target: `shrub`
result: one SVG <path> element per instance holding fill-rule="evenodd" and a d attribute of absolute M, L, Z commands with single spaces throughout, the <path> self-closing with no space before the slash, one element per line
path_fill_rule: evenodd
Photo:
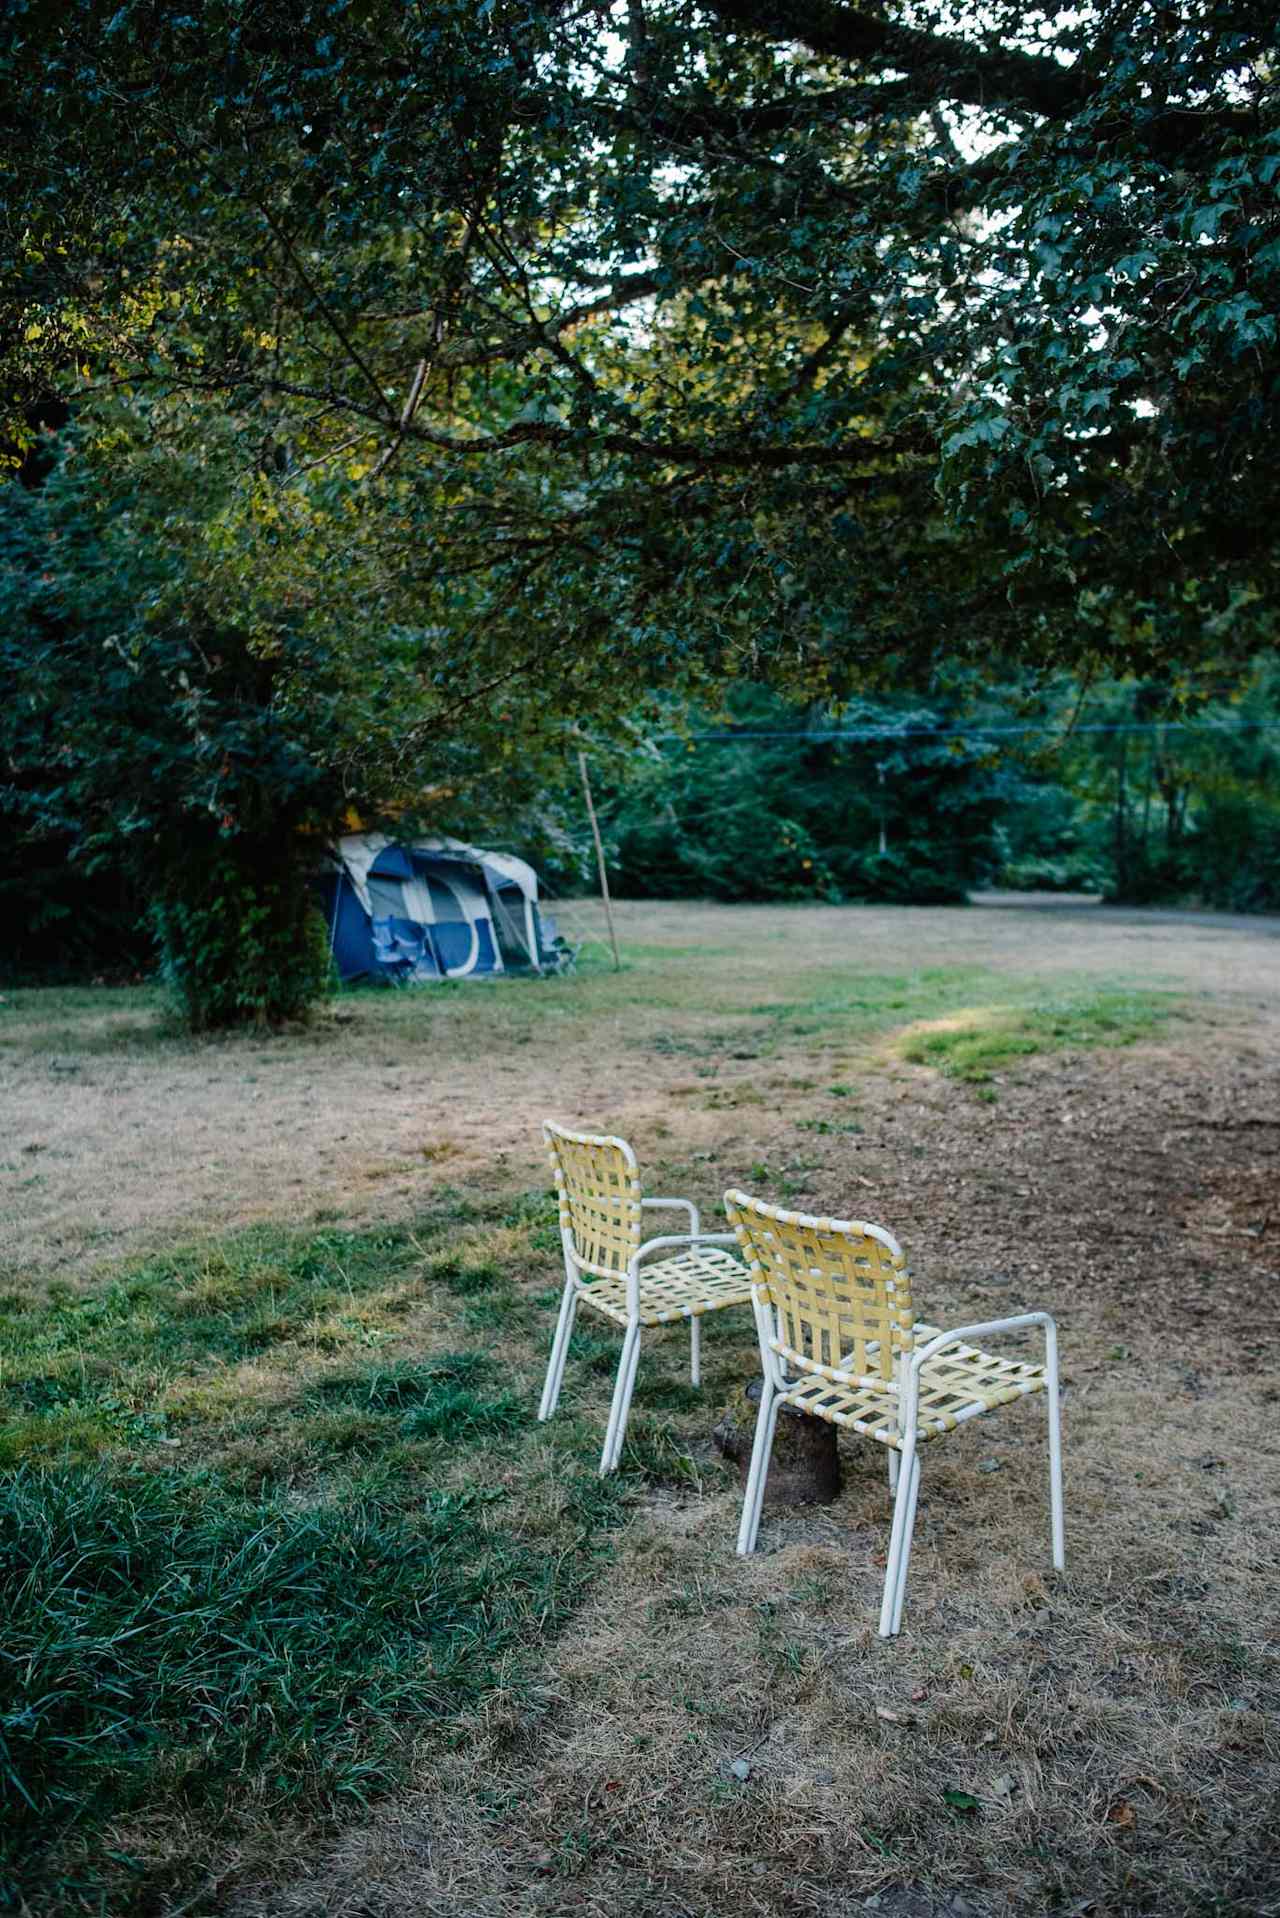
<path fill-rule="evenodd" d="M 333 967 L 326 926 L 314 903 L 303 868 L 288 849 L 242 847 L 236 844 L 218 848 L 205 864 L 194 858 L 169 873 L 154 915 L 161 946 L 164 975 L 187 1026 L 199 1031 L 249 1024 L 268 1026 L 304 1016 L 333 985 Z"/>

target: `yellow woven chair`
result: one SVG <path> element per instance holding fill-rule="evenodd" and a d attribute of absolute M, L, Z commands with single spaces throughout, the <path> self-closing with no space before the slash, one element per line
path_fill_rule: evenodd
<path fill-rule="evenodd" d="M 547 1421 L 556 1409 L 578 1306 L 583 1303 L 625 1329 L 623 1345 L 600 1466 L 601 1476 L 615 1469 L 620 1458 L 638 1362 L 641 1330 L 683 1319 L 691 1321 L 691 1382 L 700 1385 L 700 1318 L 708 1312 L 751 1303 L 751 1281 L 742 1264 L 723 1247 L 734 1244 L 734 1233 L 702 1233 L 697 1209 L 689 1200 L 643 1197 L 632 1147 L 619 1138 L 572 1133 L 547 1121 L 543 1128 L 556 1183 L 566 1279 L 538 1417 Z M 642 1241 L 642 1213 L 650 1209 L 679 1209 L 689 1214 L 690 1232 Z M 652 1253 L 678 1247 L 680 1252 L 643 1266 Z"/>
<path fill-rule="evenodd" d="M 888 1448 L 890 1488 L 896 1494 L 879 1629 L 884 1638 L 900 1631 L 919 1484 L 919 1447 L 1004 1404 L 1038 1391 L 1047 1394 L 1052 1556 L 1056 1570 L 1065 1568 L 1057 1335 L 1054 1319 L 1040 1311 L 944 1330 L 914 1319 L 907 1261 L 892 1234 L 875 1225 L 792 1214 L 731 1189 L 725 1196 L 726 1213 L 750 1267 L 764 1382 L 737 1546 L 742 1555 L 755 1547 L 777 1415 L 784 1404 L 870 1437 Z M 967 1341 L 1033 1326 L 1044 1328 L 1044 1366 L 990 1355 Z"/>

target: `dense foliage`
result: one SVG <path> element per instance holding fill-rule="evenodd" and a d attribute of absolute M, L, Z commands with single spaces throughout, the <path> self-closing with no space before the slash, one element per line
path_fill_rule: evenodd
<path fill-rule="evenodd" d="M 1280 259 L 1274 9 L 1242 0 L 1201 0 L 1174 16 L 1141 0 L 1088 9 L 997 4 L 961 34 L 934 0 L 901 17 L 823 0 L 633 0 L 624 15 L 519 0 L 289 4 L 227 0 L 195 13 L 84 0 L 65 8 L 22 7 L 8 53 L 10 236 L 17 261 L 9 367 L 15 419 L 51 385 L 89 395 L 122 378 L 167 410 L 166 431 L 231 416 L 249 460 L 284 486 L 323 466 L 378 492 L 407 588 L 446 613 L 455 641 L 446 708 L 473 686 L 460 635 L 496 632 L 509 670 L 539 645 L 571 655 L 585 702 L 604 663 L 677 666 L 691 647 L 800 659 L 820 683 L 896 660 L 1015 650 L 1038 658 L 1106 652 L 1146 667 L 1209 654 L 1261 619 L 1275 581 L 1277 353 Z"/>
<path fill-rule="evenodd" d="M 510 709 L 498 698 L 463 731 L 436 728 L 436 680 L 419 631 L 376 616 L 376 588 L 324 540 L 342 505 L 239 482 L 233 436 L 212 434 L 200 448 L 156 444 L 128 407 L 97 436 L 67 427 L 0 496 L 0 846 L 7 852 L 5 889 L 15 909 L 0 950 L 7 967 L 50 974 L 81 963 L 113 973 L 145 962 L 152 932 L 182 1011 L 193 1028 L 278 1021 L 303 1012 L 328 981 L 328 961 L 311 906 L 310 884 L 327 838 L 368 816 L 451 821 L 465 795 L 467 827 L 486 817 L 475 788 L 482 783 L 491 818 L 527 800 L 546 773 L 546 728 L 512 725 Z"/>
<path fill-rule="evenodd" d="M 1015 801 L 1001 821 L 1005 883 L 1038 887 L 1097 887 L 1114 899 L 1138 903 L 1182 899 L 1230 910 L 1280 910 L 1280 673 L 1267 657 L 1225 695 L 1206 701 L 1189 721 L 1169 716 L 1167 687 L 1147 682 L 1094 687 L 1083 719 L 1054 746 L 1028 757 Z"/>
<path fill-rule="evenodd" d="M 600 777 L 614 881 L 621 892 L 662 897 L 689 895 L 722 899 L 962 901 L 969 887 L 991 876 L 995 863 L 993 831 L 1009 792 L 988 748 L 947 727 L 940 712 L 915 702 L 859 704 L 834 719 L 825 711 L 802 713 L 748 686 L 733 691 L 724 720 L 711 728 L 704 712 L 681 714 L 682 730 L 621 763 L 607 761 Z M 846 741 L 830 737 L 834 725 L 858 735 Z"/>
<path fill-rule="evenodd" d="M 741 682 L 715 707 L 670 701 L 636 713 L 621 735 L 591 745 L 592 776 L 613 888 L 626 896 L 734 900 L 960 902 L 974 886 L 1098 892 L 1121 903 L 1188 902 L 1234 910 L 1280 910 L 1280 672 L 1265 658 L 1229 694 L 1202 704 L 1191 718 L 1171 717 L 1167 689 L 1148 682 L 1060 683 L 1038 699 L 1017 688 L 934 701 L 883 698 L 840 709 L 800 706 Z M 321 840 L 302 833 L 285 862 L 253 874 L 254 839 L 215 836 L 200 859 L 163 877 L 117 863 L 119 841 L 106 834 L 96 867 L 66 826 L 61 836 L 13 845 L 7 885 L 11 907 L 0 924 L 0 978 L 84 977 L 150 968 L 150 945 L 139 924 L 143 894 L 153 897 L 147 923 L 161 938 L 169 977 L 195 1026 L 231 1023 L 275 980 L 275 1013 L 298 1012 L 328 978 L 327 946 L 305 888 Z M 533 858 L 556 893 L 594 889 L 596 867 L 574 756 L 541 766 L 535 799 L 498 780 L 495 838 Z M 153 840 L 143 833 L 135 842 L 149 859 Z M 59 847 L 77 850 L 58 866 Z"/>
<path fill-rule="evenodd" d="M 1020 689 L 970 691 L 968 699 L 860 701 L 843 710 L 799 709 L 749 686 L 736 686 L 715 711 L 669 707 L 665 723 L 637 731 L 629 750 L 599 754 L 596 777 L 614 885 L 632 895 L 734 899 L 957 901 L 983 883 L 1029 890 L 1093 891 L 1119 902 L 1183 901 L 1237 910 L 1280 910 L 1280 672 L 1267 659 L 1188 719 L 1171 710 L 1169 688 L 1152 682 L 1060 683 L 1035 697 Z M 567 828 L 560 846 L 545 840 L 540 854 L 562 885 L 590 875 L 590 845 L 568 785 L 557 816 Z"/>
<path fill-rule="evenodd" d="M 128 468 L 129 486 L 111 486 L 102 462 L 72 453 L 37 488 L 10 487 L 0 505 L 0 659 L 10 696 L 0 717 L 9 817 L 34 845 L 60 843 L 88 871 L 104 865 L 121 870 L 150 904 L 179 1001 L 193 1027 L 272 1021 L 306 1008 L 328 970 L 318 973 L 301 844 L 336 805 L 341 789 L 313 728 L 317 711 L 340 697 L 347 662 L 299 631 L 283 607 L 264 633 L 268 613 L 229 603 L 217 565 L 204 557 L 221 529 L 212 503 L 197 538 L 172 505 L 173 468 L 157 488 L 145 466 Z M 312 682 L 310 709 L 298 709 L 283 689 L 301 672 Z"/>

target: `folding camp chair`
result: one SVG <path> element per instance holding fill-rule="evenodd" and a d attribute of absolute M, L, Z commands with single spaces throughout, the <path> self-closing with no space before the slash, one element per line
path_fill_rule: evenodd
<path fill-rule="evenodd" d="M 389 917 L 372 919 L 370 928 L 375 962 L 391 978 L 402 980 L 409 977 L 416 963 L 415 954 L 406 950 L 404 941 L 398 937 L 395 929 L 397 922 Z"/>
<path fill-rule="evenodd" d="M 565 1284 L 538 1417 L 545 1422 L 556 1410 L 577 1308 L 582 1303 L 624 1328 L 624 1339 L 600 1466 L 602 1476 L 615 1469 L 620 1458 L 636 1374 L 642 1328 L 688 1319 L 691 1327 L 691 1379 L 700 1385 L 700 1318 L 705 1313 L 751 1302 L 751 1283 L 745 1268 L 723 1246 L 733 1243 L 734 1233 L 702 1233 L 696 1207 L 688 1199 L 643 1198 L 634 1152 L 626 1142 L 616 1137 L 575 1134 L 548 1122 L 543 1127 L 556 1183 L 565 1269 Z M 641 1213 L 651 1209 L 679 1209 L 689 1214 L 689 1233 L 662 1236 L 641 1242 Z M 641 1265 L 652 1253 L 683 1248 L 651 1264 Z"/>
<path fill-rule="evenodd" d="M 900 1630 L 919 1483 L 919 1448 L 972 1418 L 1036 1391 L 1047 1394 L 1052 1556 L 1055 1569 L 1064 1569 L 1064 1548 L 1057 1333 L 1054 1319 L 1040 1310 L 947 1330 L 913 1320 L 910 1277 L 904 1255 L 893 1236 L 879 1226 L 793 1214 L 731 1190 L 724 1195 L 727 1215 L 750 1266 L 764 1382 L 737 1546 L 740 1555 L 754 1551 L 777 1415 L 783 1404 L 863 1434 L 887 1447 L 894 1510 L 879 1628 L 881 1637 L 895 1637 Z M 966 1341 L 1034 1326 L 1044 1328 L 1044 1366 L 990 1355 Z"/>

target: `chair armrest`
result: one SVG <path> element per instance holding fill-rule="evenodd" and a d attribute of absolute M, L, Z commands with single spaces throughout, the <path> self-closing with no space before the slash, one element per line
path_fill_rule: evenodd
<path fill-rule="evenodd" d="M 633 1265 L 652 1251 L 669 1247 L 691 1245 L 696 1243 L 733 1245 L 737 1243 L 736 1233 L 714 1233 L 698 1231 L 686 1234 L 660 1236 L 644 1242 L 633 1256 Z"/>
<path fill-rule="evenodd" d="M 941 1331 L 925 1345 L 914 1350 L 910 1360 L 910 1370 L 917 1380 L 920 1368 L 924 1362 L 949 1345 L 963 1340 L 967 1342 L 994 1334 L 1038 1325 L 1045 1328 L 1047 1337 L 1056 1343 L 1056 1323 L 1050 1315 L 1039 1310 L 1006 1318 L 968 1324 L 959 1327 Z"/>
<path fill-rule="evenodd" d="M 685 1199 L 670 1197 L 655 1197 L 641 1199 L 641 1209 L 679 1209 L 687 1212 L 690 1220 L 690 1233 L 696 1237 L 700 1230 L 700 1218 L 697 1208 L 692 1202 Z"/>
<path fill-rule="evenodd" d="M 924 1363 L 949 1345 L 962 1341 L 968 1342 L 998 1333 L 1038 1326 L 1044 1329 L 1046 1345 L 1046 1370 L 1050 1373 L 1052 1391 L 1057 1391 L 1057 1326 L 1052 1316 L 1041 1310 L 1010 1317 L 972 1323 L 941 1331 L 925 1345 L 913 1351 L 907 1368 L 906 1389 L 903 1394 L 904 1436 L 914 1446 L 918 1417 L 920 1373 Z"/>

